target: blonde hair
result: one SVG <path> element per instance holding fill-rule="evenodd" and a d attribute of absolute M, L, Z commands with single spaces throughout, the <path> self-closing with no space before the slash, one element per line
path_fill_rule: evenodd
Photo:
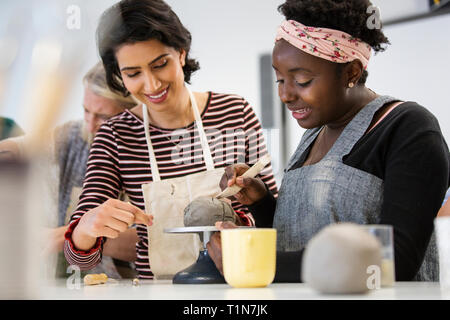
<path fill-rule="evenodd" d="M 124 97 L 121 93 L 117 93 L 111 90 L 108 86 L 106 80 L 106 74 L 102 62 L 98 62 L 95 66 L 90 69 L 85 75 L 82 80 L 85 87 L 90 89 L 93 93 L 97 95 L 114 101 L 121 107 L 125 109 L 130 109 L 134 107 L 139 103 L 133 96 Z M 87 122 L 83 121 L 81 133 L 82 138 L 90 145 L 92 143 L 94 136 L 86 127 L 86 123 Z"/>
<path fill-rule="evenodd" d="M 106 81 L 106 74 L 102 62 L 98 62 L 95 66 L 90 69 L 83 78 L 83 82 L 84 86 L 90 89 L 96 94 L 105 98 L 110 99 L 115 101 L 122 107 L 126 109 L 131 109 L 137 105 L 137 101 L 131 95 L 126 97 L 119 93 L 114 92 L 111 90 L 109 88 Z"/>

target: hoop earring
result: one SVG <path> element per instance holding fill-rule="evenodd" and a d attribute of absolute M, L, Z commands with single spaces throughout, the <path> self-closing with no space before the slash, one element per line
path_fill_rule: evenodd
<path fill-rule="evenodd" d="M 354 83 L 352 82 L 351 81 L 348 85 L 349 88 L 353 88 L 354 87 Z"/>

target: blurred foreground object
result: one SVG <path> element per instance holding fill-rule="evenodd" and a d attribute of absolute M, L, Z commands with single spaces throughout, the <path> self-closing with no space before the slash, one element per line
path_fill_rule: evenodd
<path fill-rule="evenodd" d="M 29 258 L 32 257 L 32 247 L 28 244 L 32 243 L 32 226 L 26 223 L 29 217 L 26 213 L 26 201 L 23 200 L 29 196 L 27 191 L 29 167 L 27 163 L 2 160 L 0 163 L 0 222 L 1 229 L 0 236 L 0 249 L 2 253 L 2 259 L 0 265 L 0 299 L 15 299 L 33 296 L 35 287 L 36 270 L 31 267 Z"/>
<path fill-rule="evenodd" d="M 47 268 L 40 256 L 44 227 L 55 227 L 57 189 L 53 190 L 45 181 L 57 171 L 47 165 L 50 152 L 46 147 L 52 131 L 64 107 L 74 82 L 84 62 L 87 34 L 80 32 L 73 32 L 66 27 L 66 18 L 64 4 L 56 0 L 1 2 L 0 7 L 0 84 L 0 113 L 3 108 L 16 108 L 26 115 L 26 131 L 30 146 L 24 159 L 20 161 L 0 160 L 0 248 L 3 254 L 0 270 L 0 297 L 4 299 L 39 299 L 39 289 L 47 274 L 52 274 Z"/>
<path fill-rule="evenodd" d="M 358 225 L 350 223 L 339 223 L 325 227 L 308 242 L 303 258 L 302 275 L 303 281 L 313 288 L 322 293 L 331 294 L 346 294 L 363 293 L 369 290 L 369 278 L 373 267 L 378 267 L 379 283 L 381 282 L 381 273 L 380 269 L 382 257 L 381 252 L 381 245 L 377 239 L 371 234 L 367 232 Z"/>
<path fill-rule="evenodd" d="M 394 242 L 394 237 L 393 228 L 391 225 L 371 224 L 366 225 L 360 225 L 364 230 L 375 236 L 380 243 L 382 247 L 381 279 L 381 287 L 389 287 L 394 285 L 395 281 L 395 265 Z"/>

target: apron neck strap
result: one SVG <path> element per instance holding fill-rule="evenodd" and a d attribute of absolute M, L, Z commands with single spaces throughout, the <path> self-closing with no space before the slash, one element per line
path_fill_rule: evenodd
<path fill-rule="evenodd" d="M 207 138 L 203 126 L 201 117 L 196 100 L 191 90 L 187 86 L 186 88 L 190 96 L 191 104 L 195 119 L 194 129 L 196 125 L 197 127 L 200 138 L 204 158 L 206 167 L 208 171 L 215 169 L 214 164 Z"/>
<path fill-rule="evenodd" d="M 376 112 L 387 103 L 394 101 L 398 101 L 398 99 L 388 96 L 381 96 L 376 98 L 363 107 L 345 128 L 329 152 L 324 158 L 337 158 L 342 159 L 342 157 L 348 154 L 359 140 L 366 132 Z"/>
<path fill-rule="evenodd" d="M 211 153 L 208 143 L 206 135 L 204 131 L 202 121 L 194 95 L 188 87 L 185 87 L 188 91 L 195 119 L 194 128 L 197 127 L 199 134 L 204 157 L 207 170 L 214 170 L 214 164 Z M 151 141 L 149 126 L 148 108 L 147 108 L 146 104 L 142 104 L 142 108 L 144 124 L 145 135 L 147 143 L 149 156 L 152 175 L 152 181 L 159 181 L 161 180 L 153 147 Z"/>

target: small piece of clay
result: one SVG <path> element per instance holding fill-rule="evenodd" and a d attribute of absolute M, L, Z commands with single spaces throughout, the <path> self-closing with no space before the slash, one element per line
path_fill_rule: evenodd
<path fill-rule="evenodd" d="M 104 273 L 100 273 L 102 274 L 89 274 L 84 277 L 84 284 L 87 285 L 93 285 L 106 283 L 108 279 L 108 276 Z"/>

